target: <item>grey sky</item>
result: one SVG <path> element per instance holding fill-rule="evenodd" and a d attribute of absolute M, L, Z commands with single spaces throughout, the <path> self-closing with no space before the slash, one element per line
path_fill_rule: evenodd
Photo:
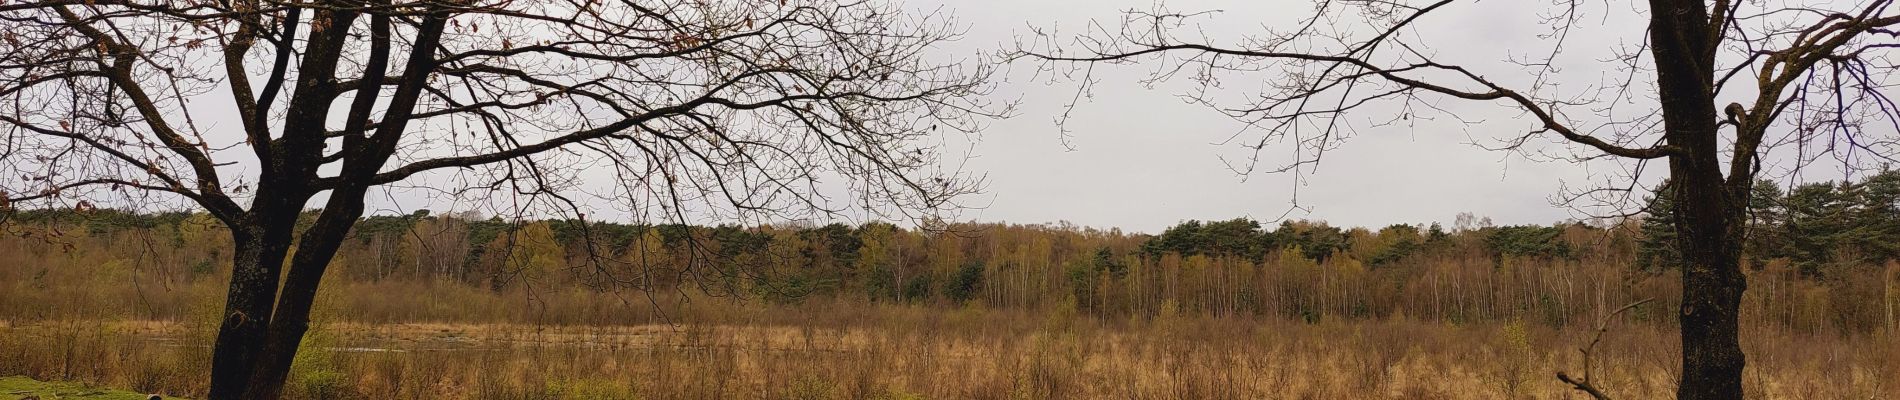
<path fill-rule="evenodd" d="M 1528 147 L 1530 155 L 1481 149 L 1529 131 L 1535 123 L 1505 103 L 1429 98 L 1464 122 L 1444 116 L 1395 126 L 1378 124 L 1398 114 L 1397 105 L 1376 106 L 1348 116 L 1354 134 L 1300 181 L 1287 174 L 1238 176 L 1220 158 L 1245 159 L 1247 150 L 1218 143 L 1234 135 L 1240 124 L 1206 107 L 1186 104 L 1176 96 L 1192 86 L 1179 79 L 1150 88 L 1137 82 L 1158 67 L 1147 64 L 1095 70 L 1100 83 L 1069 119 L 1071 153 L 1052 120 L 1075 92 L 1073 83 L 1033 79 L 1034 65 L 1018 65 L 1003 93 L 1019 95 L 1025 104 L 1020 117 L 996 123 L 975 147 L 972 169 L 989 172 L 988 207 L 965 216 L 975 220 L 1021 222 L 1069 221 L 1081 225 L 1155 232 L 1181 220 L 1250 217 L 1266 220 L 1282 216 L 1299 199 L 1289 218 L 1325 220 L 1337 225 L 1377 227 L 1393 223 L 1449 222 L 1460 212 L 1471 212 L 1503 224 L 1541 224 L 1627 211 L 1641 204 L 1605 207 L 1582 201 L 1560 206 L 1558 199 L 1577 190 L 1629 182 L 1637 163 L 1613 160 L 1578 163 L 1550 159 L 1599 154 L 1549 134 Z M 1124 10 L 1154 10 L 1159 3 L 1172 12 L 1219 11 L 1180 31 L 1201 32 L 1212 44 L 1227 45 L 1270 29 L 1290 29 L 1312 12 L 1312 0 L 1238 1 L 1068 0 L 1054 1 L 986 0 L 928 1 L 916 2 L 920 8 L 942 7 L 956 13 L 970 27 L 965 46 L 1009 48 L 1033 26 L 1060 31 L 1059 36 L 1086 33 L 1092 19 L 1114 30 Z M 1531 91 L 1533 73 L 1508 61 L 1542 57 L 1554 48 L 1541 19 L 1560 10 L 1547 1 L 1473 1 L 1453 3 L 1417 21 L 1407 33 L 1436 59 L 1462 65 L 1491 80 L 1525 93 Z M 1642 47 L 1647 17 L 1636 2 L 1583 2 L 1581 15 L 1556 59 L 1550 85 L 1539 91 L 1543 98 L 1575 98 L 1615 84 L 1629 72 L 1613 59 L 1621 52 L 1648 53 Z M 1843 165 L 1866 165 L 1825 160 L 1797 169 L 1791 149 L 1769 150 L 1761 177 L 1791 182 L 1840 179 Z M 1235 104 L 1278 75 L 1270 71 L 1223 75 L 1216 97 Z M 1646 113 L 1655 110 L 1650 78 L 1639 71 L 1631 88 L 1640 94 L 1618 105 L 1617 113 Z M 1587 132 L 1607 121 L 1586 107 L 1561 110 L 1573 127 Z M 1654 184 L 1666 173 L 1661 162 L 1640 165 L 1639 183 Z M 1718 102 L 1753 100 L 1747 83 L 1730 85 Z M 1290 145 L 1268 147 L 1262 164 L 1287 163 Z M 1363 36 L 1372 30 L 1366 24 L 1343 23 L 1330 28 Z M 1808 5 L 1816 2 L 1770 2 L 1751 6 Z M 1739 62 L 1740 50 L 1722 54 Z"/>
<path fill-rule="evenodd" d="M 1015 63 L 994 95 L 1000 100 L 1020 100 L 1016 117 L 992 122 L 972 143 L 959 136 L 946 137 L 947 166 L 986 176 L 985 192 L 960 201 L 971 208 L 956 215 L 963 221 L 1030 223 L 1067 221 L 1078 225 L 1153 233 L 1186 219 L 1280 218 L 1324 220 L 1337 225 L 1376 227 L 1394 223 L 1450 222 L 1458 213 L 1470 212 L 1504 224 L 1541 224 L 1586 216 L 1552 202 L 1566 184 L 1574 188 L 1619 173 L 1614 164 L 1583 165 L 1564 162 L 1535 162 L 1514 154 L 1485 150 L 1472 144 L 1522 132 L 1532 125 L 1503 104 L 1446 101 L 1444 106 L 1479 124 L 1419 120 L 1411 127 L 1371 127 L 1370 121 L 1392 118 L 1394 107 L 1377 108 L 1349 118 L 1362 127 L 1299 183 L 1289 174 L 1238 175 L 1221 158 L 1243 159 L 1248 152 L 1236 146 L 1216 144 L 1240 130 L 1238 123 L 1202 106 L 1186 104 L 1175 95 L 1193 86 L 1180 82 L 1147 87 L 1137 82 L 1154 68 L 1146 65 L 1097 70 L 1098 85 L 1070 117 L 1066 139 L 1054 121 L 1075 93 L 1075 83 L 1036 74 L 1036 64 Z M 907 4 L 921 12 L 939 11 L 955 15 L 967 37 L 942 49 L 945 59 L 973 62 L 1013 46 L 1033 26 L 1075 35 L 1094 19 L 1113 26 L 1127 9 L 1153 9 L 1152 0 L 912 0 Z M 1510 83 L 1523 71 L 1502 62 L 1506 56 L 1547 49 L 1533 36 L 1540 30 L 1532 20 L 1498 16 L 1536 14 L 1541 8 L 1522 5 L 1535 2 L 1494 1 L 1461 4 L 1434 15 L 1420 33 L 1446 55 Z M 1258 33 L 1265 27 L 1285 28 L 1311 12 L 1309 0 L 1245 1 L 1167 1 L 1168 8 L 1181 11 L 1222 10 L 1204 19 L 1209 37 L 1219 44 Z M 398 189 L 370 195 L 377 213 L 399 213 L 420 208 L 464 209 L 469 203 L 447 204 L 423 191 Z M 1591 51 L 1566 51 L 1581 80 L 1596 81 L 1603 72 L 1596 61 L 1616 38 L 1601 36 L 1572 42 Z M 1226 96 L 1244 96 L 1275 76 L 1269 72 L 1228 77 Z M 1641 35 L 1640 23 L 1610 22 L 1605 30 L 1624 35 Z M 1262 156 L 1265 164 L 1285 162 L 1290 146 L 1273 146 Z M 594 204 L 590 215 L 614 217 L 621 206 Z M 437 177 L 412 179 L 411 186 L 439 185 Z"/>
<path fill-rule="evenodd" d="M 1601 186 L 1605 181 L 1625 182 L 1633 163 L 1542 161 L 1479 147 L 1529 131 L 1533 122 L 1505 104 L 1439 99 L 1438 105 L 1466 122 L 1444 117 L 1410 120 L 1406 126 L 1378 126 L 1398 113 L 1396 106 L 1377 106 L 1348 116 L 1353 135 L 1298 182 L 1292 174 L 1238 175 L 1222 159 L 1243 160 L 1249 152 L 1233 144 L 1217 144 L 1235 135 L 1242 125 L 1212 110 L 1184 102 L 1176 96 L 1194 86 L 1180 80 L 1147 87 L 1138 82 L 1156 68 L 1151 64 L 1097 69 L 1099 84 L 1070 116 L 1066 138 L 1054 121 L 1076 92 L 1074 82 L 1037 73 L 1034 63 L 1015 63 L 994 95 L 1000 100 L 1020 100 L 1020 110 L 1014 118 L 993 122 L 971 142 L 947 136 L 948 166 L 986 176 L 986 191 L 960 202 L 973 208 L 956 215 L 963 221 L 1034 223 L 1065 221 L 1084 226 L 1153 233 L 1186 219 L 1280 218 L 1323 220 L 1337 225 L 1376 227 L 1394 223 L 1450 222 L 1458 213 L 1470 212 L 1502 224 L 1543 224 L 1618 210 L 1564 206 L 1555 200 L 1570 189 Z M 1482 1 L 1456 3 L 1432 14 L 1411 31 L 1443 60 L 1451 60 L 1514 88 L 1529 88 L 1531 74 L 1506 59 L 1540 55 L 1551 48 L 1537 17 L 1551 12 L 1548 1 Z M 1113 30 L 1125 9 L 1153 10 L 1153 0 L 911 0 L 907 4 L 920 12 L 944 12 L 956 16 L 968 35 L 942 49 L 946 59 L 972 63 L 1012 46 L 1033 27 L 1055 30 L 1061 36 L 1080 34 L 1095 20 Z M 1583 21 L 1559 58 L 1553 94 L 1581 93 L 1622 74 L 1609 60 L 1617 48 L 1642 41 L 1644 19 L 1630 5 L 1591 2 Z M 1196 20 L 1211 42 L 1224 45 L 1272 29 L 1288 28 L 1312 12 L 1312 1 L 1179 0 L 1163 2 L 1173 11 L 1221 11 Z M 1224 75 L 1219 98 L 1240 100 L 1277 76 L 1272 72 Z M 380 212 L 467 207 L 440 203 L 398 190 L 386 193 Z M 1559 155 L 1582 154 L 1553 137 L 1530 148 Z M 1267 147 L 1262 164 L 1287 162 L 1292 146 Z M 1652 164 L 1641 181 L 1653 183 L 1663 172 Z M 1369 27 L 1346 22 L 1332 28 L 1361 33 Z M 589 213 L 612 216 L 615 205 L 598 205 Z"/>
<path fill-rule="evenodd" d="M 1470 212 L 1504 224 L 1544 224 L 1613 210 L 1566 207 L 1555 203 L 1565 191 L 1627 181 L 1634 163 L 1545 161 L 1479 147 L 1529 131 L 1535 124 L 1505 103 L 1426 98 L 1444 111 L 1383 125 L 1401 112 L 1397 104 L 1378 104 L 1346 116 L 1352 136 L 1296 181 L 1292 174 L 1236 174 L 1224 160 L 1245 160 L 1249 151 L 1225 140 L 1253 138 L 1238 122 L 1205 107 L 1186 103 L 1176 96 L 1195 87 L 1184 79 L 1148 86 L 1138 82 L 1161 64 L 1101 67 L 1092 75 L 1099 83 L 1069 116 L 1066 136 L 1054 121 L 1076 93 L 1076 82 L 1037 71 L 1039 64 L 1012 63 L 995 92 L 995 100 L 1022 102 L 1014 118 L 994 121 L 971 141 L 961 136 L 945 136 L 946 165 L 986 177 L 985 192 L 960 201 L 973 208 L 957 215 L 963 221 L 1030 223 L 1067 221 L 1078 225 L 1153 233 L 1182 220 L 1248 217 L 1325 220 L 1336 225 L 1376 227 L 1394 223 L 1450 222 L 1458 213 Z M 1406 33 L 1437 59 L 1455 62 L 1505 86 L 1528 91 L 1533 75 L 1507 59 L 1542 56 L 1552 48 L 1538 17 L 1552 12 L 1547 1 L 1492 0 L 1456 2 L 1413 24 Z M 1060 38 L 1088 32 L 1092 20 L 1115 30 L 1124 10 L 1156 8 L 1155 0 L 894 0 L 918 11 L 955 14 L 967 37 L 943 47 L 941 57 L 958 62 L 984 62 L 1029 35 L 1032 26 L 1052 31 Z M 1585 2 L 1585 14 L 1554 64 L 1559 70 L 1540 93 L 1543 97 L 1572 98 L 1614 82 L 1626 72 L 1608 59 L 1642 41 L 1645 22 L 1636 7 L 1622 2 Z M 1310 0 L 1177 0 L 1165 2 L 1168 9 L 1185 12 L 1221 10 L 1193 21 L 1213 45 L 1227 45 L 1268 30 L 1289 28 L 1313 11 Z M 416 209 L 453 210 L 508 201 L 489 198 L 450 200 L 429 190 L 457 186 L 458 182 L 425 174 L 369 195 L 373 213 L 401 213 Z M 1279 77 L 1274 71 L 1219 75 L 1221 85 L 1210 96 L 1234 105 Z M 242 142 L 228 111 L 193 107 L 221 143 Z M 1554 137 L 1530 143 L 1533 155 L 1586 155 Z M 601 219 L 626 219 L 624 206 L 588 203 L 586 212 Z M 1291 145 L 1267 147 L 1260 162 L 1267 166 L 1290 161 Z M 230 105 L 224 90 L 194 96 L 194 104 Z M 1572 108 L 1563 115 L 1582 126 L 1598 122 L 1587 110 Z M 1350 34 L 1364 34 L 1372 28 L 1354 21 L 1324 27 Z M 1788 162 L 1770 159 L 1764 177 L 1789 176 Z M 254 158 L 224 165 L 239 177 L 254 173 Z M 1833 179 L 1840 175 L 1829 171 L 1802 171 L 1801 180 Z M 1653 184 L 1663 172 L 1652 164 L 1639 181 Z M 1653 110 L 1640 94 L 1626 109 Z M 581 172 L 583 179 L 613 179 L 606 173 Z M 1640 76 L 1634 89 L 1647 93 L 1649 87 Z"/>
<path fill-rule="evenodd" d="M 1547 223 L 1583 215 L 1552 204 L 1561 187 L 1587 184 L 1593 172 L 1610 166 L 1531 161 L 1505 152 L 1487 151 L 1470 143 L 1495 138 L 1487 129 L 1513 134 L 1529 125 L 1503 104 L 1456 104 L 1487 122 L 1476 125 L 1428 122 L 1412 127 L 1362 128 L 1299 184 L 1288 174 L 1239 176 L 1217 157 L 1243 157 L 1246 150 L 1217 144 L 1234 133 L 1239 124 L 1205 107 L 1186 104 L 1173 96 L 1188 85 L 1178 84 L 1149 88 L 1135 82 L 1151 69 L 1139 66 L 1096 71 L 1102 83 L 1070 119 L 1072 151 L 1067 151 L 1053 119 L 1073 93 L 1073 85 L 1033 80 L 1029 65 L 1018 65 L 1002 93 L 1021 96 L 1024 103 L 1020 117 L 995 123 L 982 137 L 969 168 L 988 172 L 987 208 L 966 213 L 967 219 L 1029 223 L 1067 220 L 1077 224 L 1153 232 L 1185 219 L 1275 218 L 1288 211 L 1297 190 L 1301 207 L 1287 217 L 1325 220 L 1343 226 L 1379 226 L 1392 223 L 1449 222 L 1459 212 L 1472 212 L 1502 223 Z M 966 46 L 1007 46 L 1031 24 L 1060 27 L 1064 33 L 1078 33 L 1091 18 L 1114 24 L 1123 9 L 1151 9 L 1152 1 L 1035 1 L 978 0 L 943 2 L 970 27 Z M 1515 7 L 1523 2 L 1495 1 L 1460 5 L 1433 17 L 1422 36 L 1460 45 L 1441 48 L 1446 54 L 1472 54 L 1470 63 L 1493 75 L 1520 73 L 1514 66 L 1498 64 L 1510 51 L 1538 51 L 1534 26 L 1514 23 L 1505 15 L 1533 15 L 1537 10 Z M 1221 41 L 1256 32 L 1262 25 L 1283 27 L 1311 9 L 1307 1 L 1177 1 L 1167 4 L 1173 10 L 1223 10 L 1207 19 L 1209 36 Z M 1623 34 L 1640 35 L 1641 22 L 1614 23 Z M 1254 85 L 1239 79 L 1225 82 L 1239 95 Z M 1360 123 L 1391 116 L 1370 113 L 1356 117 Z M 1570 71 L 1594 81 L 1599 71 Z M 1598 36 L 1582 46 L 1608 47 Z M 1260 72 L 1251 76 L 1264 80 L 1274 75 Z"/>

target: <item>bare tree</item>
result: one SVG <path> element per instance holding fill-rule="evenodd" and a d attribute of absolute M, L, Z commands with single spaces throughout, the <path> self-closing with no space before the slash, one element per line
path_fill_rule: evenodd
<path fill-rule="evenodd" d="M 494 194 L 529 195 L 580 208 L 571 190 L 588 178 L 610 180 L 613 189 L 587 194 L 629 202 L 684 223 L 689 214 L 731 217 L 833 214 L 853 209 L 918 216 L 946 208 L 978 184 L 971 176 L 939 167 L 940 132 L 970 132 L 1008 108 L 986 103 L 988 66 L 939 60 L 938 44 L 958 37 L 952 20 L 878 1 L 514 0 L 221 0 L 215 1 L 52 0 L 0 3 L 0 176 L 0 203 L 18 207 L 35 203 L 181 201 L 201 207 L 229 227 L 237 250 L 223 320 L 215 345 L 209 399 L 277 398 L 304 331 L 321 276 L 374 189 L 407 184 L 475 199 Z M 322 210 L 301 230 L 297 218 L 314 199 Z"/>
<path fill-rule="evenodd" d="M 1863 158 L 1888 159 L 1895 153 L 1896 105 L 1890 97 L 1899 14 L 1892 0 L 1818 1 L 1648 0 L 1628 3 L 1552 0 L 1544 13 L 1504 17 L 1537 19 L 1550 30 L 1533 32 L 1547 48 L 1515 49 L 1512 75 L 1528 77 L 1515 85 L 1439 56 L 1423 26 L 1453 7 L 1493 7 L 1449 0 L 1315 0 L 1315 12 L 1291 28 L 1217 42 L 1197 21 L 1212 12 L 1129 11 L 1120 24 L 1089 24 L 1089 32 L 1072 37 L 1039 30 L 1018 46 L 1013 56 L 1042 62 L 1043 71 L 1081 80 L 1080 95 L 1097 82 L 1091 75 L 1100 64 L 1159 63 L 1148 83 L 1180 77 L 1200 85 L 1183 97 L 1215 108 L 1247 125 L 1251 135 L 1242 137 L 1255 156 L 1237 167 L 1244 173 L 1260 167 L 1261 150 L 1277 144 L 1293 147 L 1295 157 L 1286 163 L 1265 165 L 1264 170 L 1301 173 L 1359 125 L 1345 115 L 1384 112 L 1372 123 L 1397 125 L 1426 116 L 1459 117 L 1446 108 L 1454 101 L 1493 103 L 1523 113 L 1512 122 L 1533 121 L 1529 131 L 1500 138 L 1496 148 L 1532 155 L 1534 141 L 1553 142 L 1571 151 L 1568 160 L 1631 159 L 1639 172 L 1647 160 L 1664 160 L 1675 188 L 1678 241 L 1685 261 L 1680 315 L 1683 377 L 1677 393 L 1680 399 L 1741 399 L 1744 356 L 1738 341 L 1738 304 L 1746 287 L 1740 259 L 1748 194 L 1770 150 L 1792 148 L 1790 171 L 1830 156 L 1852 169 Z M 1618 78 L 1572 90 L 1554 80 L 1567 45 L 1583 35 L 1639 36 L 1643 39 L 1599 64 L 1614 70 L 1591 70 Z M 1269 75 L 1262 91 L 1238 103 L 1214 98 L 1221 79 L 1249 74 Z M 1631 10 L 1649 20 L 1644 29 L 1585 33 L 1593 27 L 1618 28 L 1593 21 Z M 1638 183 L 1632 178 L 1627 185 L 1588 191 L 1597 194 L 1636 191 Z"/>

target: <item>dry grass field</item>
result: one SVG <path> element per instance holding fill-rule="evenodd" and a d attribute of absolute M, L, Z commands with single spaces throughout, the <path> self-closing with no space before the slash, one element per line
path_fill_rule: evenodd
<path fill-rule="evenodd" d="M 715 307 L 735 312 L 719 321 L 610 326 L 430 323 L 329 323 L 314 331 L 292 377 L 290 398 L 663 399 L 753 398 L 762 399 L 1077 399 L 1100 398 L 1155 399 L 1250 398 L 1323 399 L 1462 399 L 1581 398 L 1552 377 L 1557 370 L 1578 371 L 1581 361 L 1575 348 L 1587 340 L 1588 329 L 1560 330 L 1519 322 L 1454 325 L 1397 318 L 1319 323 L 1165 316 L 1149 320 L 1103 321 L 1060 310 L 1032 313 L 967 308 L 946 313 L 917 307 L 868 307 L 846 304 L 809 304 L 771 309 Z M 43 321 L 0 326 L 0 375 L 21 375 L 188 396 L 203 392 L 208 328 L 202 324 L 173 321 Z M 1900 348 L 1888 337 L 1824 337 L 1757 330 L 1748 332 L 1749 388 L 1757 399 L 1879 399 L 1900 397 Z M 1597 351 L 1598 379 L 1622 398 L 1662 398 L 1672 395 L 1676 352 L 1673 333 L 1639 325 L 1613 328 Z"/>
<path fill-rule="evenodd" d="M 1582 373 L 1581 353 L 1603 315 L 1638 298 L 1656 300 L 1618 315 L 1592 357 L 1598 384 L 1620 399 L 1672 398 L 1680 367 L 1674 313 L 1680 298 L 1675 274 L 1632 269 L 1636 239 L 1624 230 L 1569 225 L 1420 234 L 1397 228 L 1340 230 L 1318 225 L 1283 227 L 1299 243 L 1335 243 L 1326 253 L 1298 244 L 1253 257 L 1148 253 L 1149 236 L 1049 226 L 979 226 L 962 235 L 836 227 L 687 232 L 717 238 L 745 233 L 769 240 L 759 253 L 704 260 L 733 266 L 768 260 L 750 286 L 708 291 L 704 280 L 661 282 L 647 289 L 593 284 L 588 255 L 557 229 L 430 217 L 364 232 L 341 252 L 319 293 L 312 331 L 295 361 L 285 397 L 315 399 L 1584 399 L 1555 378 L 1556 372 Z M 201 399 L 206 394 L 210 352 L 228 273 L 221 265 L 230 245 L 186 215 L 177 221 L 48 223 L 47 236 L 0 236 L 0 376 Z M 1814 278 L 1780 260 L 1752 269 L 1742 317 L 1747 389 L 1754 399 L 1900 399 L 1900 344 L 1895 321 L 1900 301 L 1900 263 L 1837 265 Z M 652 274 L 692 261 L 667 250 L 665 233 L 648 229 L 613 257 L 649 260 Z"/>

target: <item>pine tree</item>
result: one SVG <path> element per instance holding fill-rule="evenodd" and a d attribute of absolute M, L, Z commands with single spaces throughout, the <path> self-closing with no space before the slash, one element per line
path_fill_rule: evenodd
<path fill-rule="evenodd" d="M 1786 244 L 1788 240 L 1788 234 L 1785 227 L 1787 216 L 1784 194 L 1776 182 L 1761 178 L 1752 186 L 1749 201 L 1749 218 L 1744 251 L 1758 268 L 1768 259 L 1786 257 Z"/>
<path fill-rule="evenodd" d="M 1676 226 L 1678 219 L 1674 212 L 1674 185 L 1664 182 L 1650 199 L 1643 212 L 1644 217 L 1640 226 L 1642 238 L 1638 245 L 1637 256 L 1637 266 L 1647 272 L 1653 273 L 1675 268 L 1680 264 L 1682 257 L 1681 252 L 1677 247 Z"/>
<path fill-rule="evenodd" d="M 1900 171 L 1884 169 L 1878 173 L 1863 180 L 1860 184 L 1859 197 L 1852 221 L 1857 225 L 1854 245 L 1866 263 L 1875 264 L 1900 258 Z"/>
<path fill-rule="evenodd" d="M 1850 235 L 1851 199 L 1857 191 L 1850 183 L 1821 182 L 1802 185 L 1791 191 L 1786 198 L 1787 221 L 1784 226 L 1788 234 L 1786 254 L 1804 276 L 1822 276 L 1836 260 L 1835 256 Z"/>

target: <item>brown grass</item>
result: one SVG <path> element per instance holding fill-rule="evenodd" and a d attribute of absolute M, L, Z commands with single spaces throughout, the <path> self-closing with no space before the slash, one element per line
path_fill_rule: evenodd
<path fill-rule="evenodd" d="M 1141 399 L 1254 398 L 1351 399 L 1581 398 L 1551 378 L 1555 371 L 1581 364 L 1573 347 L 1587 340 L 1584 329 L 1561 330 L 1518 322 L 1453 325 L 1399 318 L 1311 324 L 1289 321 L 1163 316 L 1148 320 L 1104 321 L 1057 309 L 1034 313 L 969 308 L 945 312 L 925 308 L 817 303 L 769 308 L 771 317 L 622 326 L 555 326 L 512 324 L 335 322 L 322 326 L 307 343 L 313 351 L 299 358 L 288 398 L 513 399 L 649 398 L 892 399 L 927 398 L 1012 399 L 1120 398 Z M 120 320 L 13 323 L 0 326 L 0 374 L 69 380 L 190 396 L 203 393 L 207 330 L 189 322 Z M 1751 364 L 1747 376 L 1752 398 L 1803 399 L 1892 398 L 1900 394 L 1900 350 L 1884 337 L 1822 337 L 1786 332 L 1752 331 L 1746 335 Z M 1676 356 L 1673 333 L 1638 324 L 1613 330 L 1598 351 L 1599 382 L 1622 398 L 1660 398 L 1672 395 Z"/>
<path fill-rule="evenodd" d="M 697 399 L 724 398 L 815 399 L 1154 399 L 1265 398 L 1285 399 L 1584 398 L 1553 378 L 1556 371 L 1582 372 L 1578 353 L 1602 313 L 1640 297 L 1658 300 L 1622 316 L 1596 351 L 1598 385 L 1622 399 L 1672 398 L 1679 360 L 1673 317 L 1679 285 L 1672 274 L 1632 274 L 1622 242 L 1589 245 L 1586 257 L 1570 260 L 1494 259 L 1465 244 L 1375 269 L 1346 256 L 1321 263 L 1280 252 L 1259 263 L 1172 255 L 1149 260 L 1129 256 L 1128 277 L 1077 283 L 1066 271 L 1089 261 L 1096 248 L 1131 255 L 1139 238 L 1081 231 L 1010 226 L 976 237 L 911 235 L 908 250 L 888 250 L 910 280 L 934 276 L 933 294 L 909 303 L 868 299 L 864 270 L 830 265 L 841 286 L 799 299 L 705 298 L 690 283 L 660 287 L 653 296 L 558 275 L 498 288 L 454 274 L 404 273 L 424 258 L 353 241 L 327 275 L 313 316 L 318 323 L 294 366 L 286 397 L 298 399 Z M 0 373 L 194 397 L 205 392 L 211 342 L 226 280 L 228 244 L 177 228 L 177 242 L 165 228 L 64 236 L 73 246 L 0 235 Z M 1827 280 L 1802 279 L 1781 263 L 1751 270 L 1742 319 L 1749 397 L 1780 399 L 1900 399 L 1900 263 L 1856 267 Z M 969 260 L 987 260 L 981 287 L 966 301 L 949 300 L 941 293 L 952 272 Z M 794 259 L 786 266 L 817 269 Z"/>

